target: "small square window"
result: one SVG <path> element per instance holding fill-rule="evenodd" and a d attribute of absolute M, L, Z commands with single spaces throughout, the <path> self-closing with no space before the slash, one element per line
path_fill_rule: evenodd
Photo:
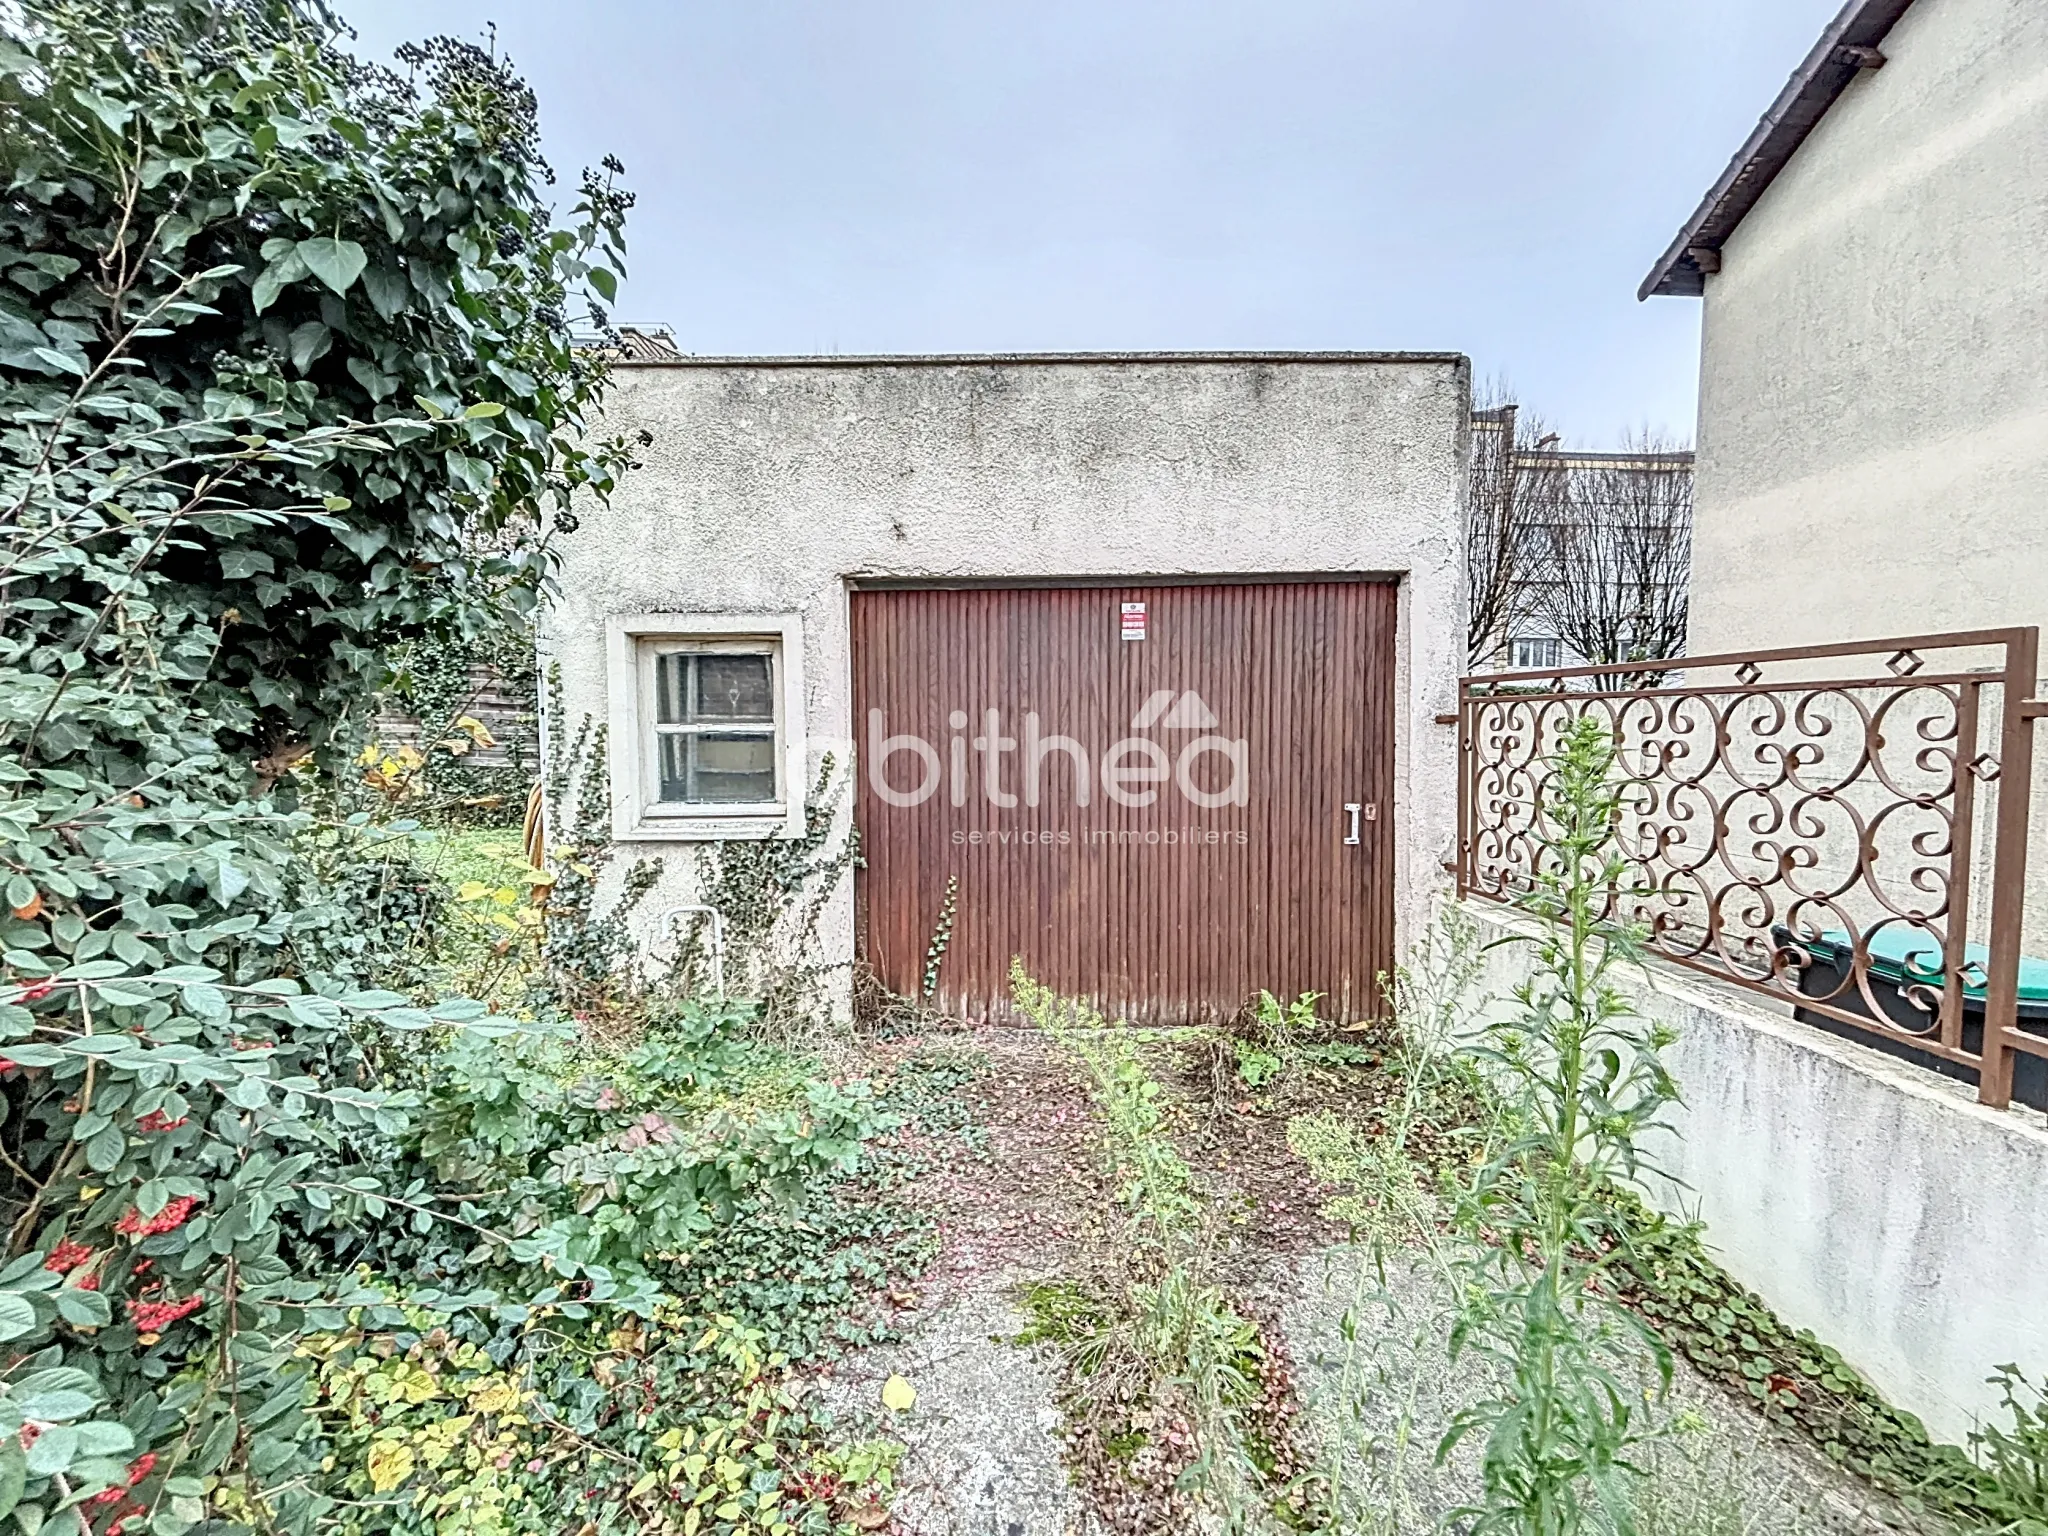
<path fill-rule="evenodd" d="M 695 613 L 661 612 L 606 619 L 613 835 L 622 841 L 691 842 L 800 836 L 803 832 L 806 741 L 803 699 L 803 622 L 797 614 Z"/>
<path fill-rule="evenodd" d="M 652 707 L 646 714 L 645 747 L 649 760 L 647 811 L 651 814 L 718 812 L 749 807 L 771 812 L 780 808 L 777 649 L 774 640 L 687 640 L 652 637 L 641 640 L 642 666 Z"/>

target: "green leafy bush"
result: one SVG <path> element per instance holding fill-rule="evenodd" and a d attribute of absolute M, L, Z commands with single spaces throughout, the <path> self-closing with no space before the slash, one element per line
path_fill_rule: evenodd
<path fill-rule="evenodd" d="M 1 1335 L 13 1364 L 0 1391 L 0 1505 L 28 1532 L 112 1531 L 139 1521 L 168 1536 L 201 1522 L 308 1530 L 327 1511 L 301 1341 L 387 1300 L 336 1261 L 378 1226 L 444 1225 L 453 1212 L 406 1167 L 401 1142 L 421 1095 L 390 1072 L 395 1036 L 506 1037 L 517 1027 L 476 1004 L 419 1005 L 406 935 L 432 928 L 440 893 L 416 875 L 404 833 L 324 820 L 301 756 L 342 760 L 395 642 L 479 631 L 532 607 L 546 556 L 539 515 L 609 488 L 625 447 L 585 443 L 604 365 L 569 345 L 568 306 L 612 288 L 626 200 L 604 177 L 586 179 L 571 227 L 552 221 L 529 95 L 497 60 L 457 44 L 418 51 L 411 83 L 348 59 L 325 12 L 284 2 L 29 0 L 0 19 L 0 142 L 12 183 L 0 217 L 0 1047 Z"/>

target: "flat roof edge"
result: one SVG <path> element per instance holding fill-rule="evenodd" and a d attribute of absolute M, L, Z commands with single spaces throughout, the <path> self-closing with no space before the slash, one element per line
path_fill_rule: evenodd
<path fill-rule="evenodd" d="M 688 355 L 672 358 L 615 358 L 612 366 L 622 369 L 701 368 L 768 368 L 813 369 L 867 367 L 1030 366 L 1148 364 L 1304 364 L 1308 365 L 1397 364 L 1470 366 L 1465 354 L 1454 352 L 1392 351 L 1188 351 L 801 355 Z"/>

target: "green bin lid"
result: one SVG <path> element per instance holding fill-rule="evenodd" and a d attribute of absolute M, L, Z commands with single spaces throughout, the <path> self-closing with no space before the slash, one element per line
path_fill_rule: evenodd
<path fill-rule="evenodd" d="M 1873 972 L 1895 982 L 1940 986 L 1944 976 L 1940 948 L 1930 931 L 1893 922 L 1866 937 Z M 2048 1005 L 2048 960 L 2023 955 L 2019 960 L 2018 999 L 2022 1004 Z M 1854 948 L 1851 936 L 1843 930 L 1827 930 L 1810 947 L 1829 961 L 1842 962 Z M 1964 950 L 1965 967 L 1976 967 L 1979 975 L 1990 959 L 1984 944 L 1966 943 Z M 1966 997 L 1982 1001 L 1986 990 L 1981 981 L 1966 981 L 1962 990 Z"/>

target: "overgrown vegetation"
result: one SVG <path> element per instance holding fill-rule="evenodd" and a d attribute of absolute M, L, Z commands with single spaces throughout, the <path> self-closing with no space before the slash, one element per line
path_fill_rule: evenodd
<path fill-rule="evenodd" d="M 1012 970 L 1013 995 L 1020 1009 L 1081 1067 L 1103 1126 L 1103 1150 L 1121 1217 L 1092 1272 L 1030 1287 L 1025 1298 L 1032 1321 L 1019 1343 L 1052 1342 L 1063 1352 L 1075 1469 L 1089 1487 L 1097 1513 L 1122 1532 L 1190 1527 L 1203 1515 L 1234 1531 L 1271 1523 L 1318 1524 L 1317 1490 L 1305 1477 L 1292 1423 L 1295 1410 L 1286 1349 L 1278 1334 L 1241 1310 L 1218 1278 L 1216 1261 L 1224 1214 L 1207 1199 L 1167 1133 L 1161 1087 L 1145 1070 L 1128 1031 L 1108 1028 L 1095 1012 L 1038 984 L 1017 963 Z"/>
<path fill-rule="evenodd" d="M 765 1024 L 785 1035 L 801 1034 L 804 1023 L 819 1016 L 831 967 L 818 961 L 818 926 L 826 906 L 861 860 L 857 835 L 840 824 L 839 810 L 850 781 L 827 752 L 805 801 L 803 833 L 793 838 L 729 840 L 707 844 L 699 857 L 699 899 L 722 914 L 726 925 L 727 964 L 736 979 L 761 999 Z M 698 916 L 683 931 L 675 961 L 678 972 L 694 980 L 703 979 L 705 924 Z"/>
<path fill-rule="evenodd" d="M 1600 722 L 1583 715 L 1567 730 L 1552 761 L 1545 858 L 1531 905 L 1551 921 L 1537 940 L 1529 979 L 1516 989 L 1513 1010 L 1466 1048 L 1498 1104 L 1500 1135 L 1458 1195 L 1453 1219 L 1470 1242 L 1460 1260 L 1463 1302 L 1450 1338 L 1452 1359 L 1475 1347 L 1500 1367 L 1507 1385 L 1460 1410 L 1439 1448 L 1440 1458 L 1467 1435 L 1483 1437 L 1483 1505 L 1473 1510 L 1475 1536 L 1497 1531 L 1567 1536 L 1584 1529 L 1633 1536 L 1629 1457 L 1648 1435 L 1636 1376 L 1646 1351 L 1664 1388 L 1670 1385 L 1671 1359 L 1661 1340 L 1612 1299 L 1605 1271 L 1633 1236 L 1603 1192 L 1633 1182 L 1649 1167 L 1643 1144 L 1678 1093 L 1658 1055 L 1673 1037 L 1636 1015 L 1610 976 L 1635 952 L 1634 935 L 1603 919 L 1624 866 L 1613 850 L 1612 742 Z"/>
<path fill-rule="evenodd" d="M 1704 1432 L 1693 1416 L 1656 1411 L 1676 1354 L 1754 1403 L 1768 1420 L 1810 1436 L 1831 1458 L 1904 1503 L 1973 1531 L 2039 1531 L 2046 1436 L 2038 1396 L 2010 1366 L 1999 1373 L 2010 1425 L 1980 1429 L 1970 1455 L 1931 1442 L 1919 1421 L 1884 1402 L 1832 1346 L 1785 1325 L 1706 1257 L 1697 1227 L 1656 1215 L 1632 1191 L 1652 1165 L 1642 1144 L 1676 1094 L 1657 1057 L 1668 1037 L 1630 1014 L 1612 974 L 1636 955 L 1632 934 L 1600 921 L 1620 870 L 1611 853 L 1610 745 L 1598 727 L 1581 722 L 1552 761 L 1547 873 L 1531 904 L 1548 922 L 1511 1007 L 1490 1017 L 1476 995 L 1480 948 L 1472 923 L 1450 907 L 1392 986 L 1398 1038 L 1385 1064 L 1404 1087 L 1390 1113 L 1369 1130 L 1327 1114 L 1296 1118 L 1288 1139 L 1323 1179 L 1344 1189 L 1329 1209 L 1367 1243 L 1372 1259 L 1345 1319 L 1340 1392 L 1352 1422 L 1364 1424 L 1369 1398 L 1395 1426 L 1356 1457 L 1330 1456 L 1331 1495 L 1343 1529 L 1390 1533 L 1428 1522 L 1409 1498 L 1403 1468 L 1421 1426 L 1414 1375 L 1434 1329 L 1454 1356 L 1477 1340 L 1487 1365 L 1437 1453 L 1478 1438 L 1483 1504 L 1464 1513 L 1476 1531 L 1757 1530 L 1734 1491 L 1692 1469 L 1690 1442 Z M 1444 1303 L 1426 1316 L 1407 1315 L 1385 1283 L 1390 1263 L 1420 1264 Z M 1375 1474 L 1365 1489 L 1352 1474 L 1361 1462 Z"/>
<path fill-rule="evenodd" d="M 572 311 L 602 328 L 620 270 L 626 197 L 608 170 L 585 177 L 556 224 L 530 94 L 500 58 L 445 39 L 403 53 L 408 79 L 354 61 L 312 0 L 27 0 L 0 19 L 0 136 L 12 187 L 0 214 L 0 1138 L 0 1508 L 29 1536 L 180 1536 L 190 1530 L 827 1532 L 873 1504 L 893 1458 L 829 1445 L 792 1383 L 793 1361 L 861 1333 L 857 1299 L 921 1252 L 921 1227 L 892 1202 L 888 1166 L 863 1151 L 894 1120 L 865 1085 L 760 1041 L 749 1006 L 691 997 L 643 978 L 605 874 L 601 732 L 558 760 L 550 879 L 496 856 L 451 882 L 449 837 L 345 791 L 388 659 L 408 644 L 481 645 L 532 610 L 553 536 L 574 532 L 573 499 L 606 496 L 629 451 L 586 431 L 605 384 L 602 356 L 570 345 Z"/>
<path fill-rule="evenodd" d="M 408 774 L 416 812 L 468 825 L 517 825 L 525 810 L 527 792 L 538 770 L 540 686 L 533 627 L 510 622 L 474 635 L 411 640 L 395 648 L 387 660 L 390 677 L 381 697 L 383 711 L 408 717 L 416 723 L 418 764 Z M 482 719 L 486 685 L 518 706 L 508 718 Z M 496 761 L 481 761 L 487 752 L 494 752 Z"/>
<path fill-rule="evenodd" d="M 1752 1401 L 1766 1420 L 1808 1438 L 1831 1459 L 1905 1503 L 1955 1520 L 1967 1528 L 2032 1536 L 2048 1527 L 2048 1499 L 2041 1493 L 2048 1473 L 2048 1438 L 2039 1421 L 2039 1398 L 2012 1367 L 2001 1367 L 1993 1379 L 2001 1386 L 2010 1425 L 1985 1424 L 1972 1439 L 1975 1461 L 1961 1448 L 1934 1442 L 1919 1419 L 1886 1401 L 1833 1345 L 1782 1322 L 1764 1301 L 1738 1284 L 1705 1253 L 1695 1226 L 1667 1221 L 1624 1191 L 1610 1196 L 1634 1235 L 1627 1250 L 1616 1255 L 1611 1271 L 1620 1296 L 1678 1353 L 1704 1375 Z"/>

